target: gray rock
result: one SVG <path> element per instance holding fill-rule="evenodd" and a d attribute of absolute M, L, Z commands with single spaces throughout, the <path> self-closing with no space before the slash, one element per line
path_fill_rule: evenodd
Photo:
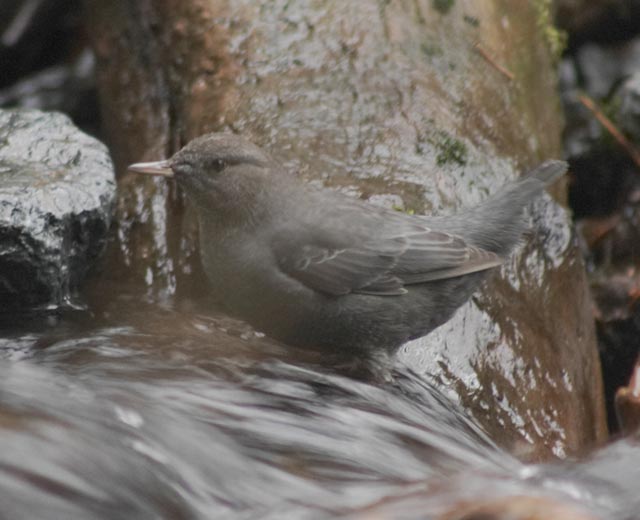
<path fill-rule="evenodd" d="M 636 142 L 640 142 L 640 72 L 636 72 L 623 83 L 618 94 L 619 99 L 618 116 L 617 114 L 618 122 L 623 130 Z"/>
<path fill-rule="evenodd" d="M 55 307 L 68 300 L 103 247 L 110 221 L 115 195 L 114 171 L 107 149 L 102 143 L 78 130 L 67 117 L 61 114 L 27 110 L 0 110 L 0 312 L 33 307 Z"/>

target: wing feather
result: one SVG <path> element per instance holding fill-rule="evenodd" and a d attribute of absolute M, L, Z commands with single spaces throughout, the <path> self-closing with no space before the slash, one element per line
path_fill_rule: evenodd
<path fill-rule="evenodd" d="M 274 253 L 282 271 L 312 289 L 336 296 L 352 293 L 369 294 L 385 296 L 398 296 L 407 293 L 405 286 L 454 277 L 488 269 L 503 263 L 498 255 L 467 244 L 463 238 L 427 227 L 421 223 L 394 219 L 388 227 L 380 226 L 375 237 L 363 237 L 361 233 L 350 236 L 346 233 L 330 232 L 317 227 L 305 233 L 297 233 L 297 239 L 286 234 L 274 242 Z"/>

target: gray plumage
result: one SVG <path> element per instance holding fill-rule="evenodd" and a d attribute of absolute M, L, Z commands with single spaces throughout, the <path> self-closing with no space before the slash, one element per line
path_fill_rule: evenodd
<path fill-rule="evenodd" d="M 202 261 L 210 283 L 229 311 L 275 338 L 294 345 L 346 349 L 383 349 L 392 351 L 406 341 L 425 335 L 449 319 L 455 310 L 469 298 L 489 270 L 501 264 L 526 229 L 522 209 L 548 185 L 564 173 L 567 167 L 563 161 L 548 161 L 475 208 L 447 217 L 412 216 L 380 208 L 332 191 L 309 188 L 287 172 L 258 147 L 232 134 L 209 134 L 193 140 L 167 162 L 133 166 L 132 170 L 144 171 L 143 166 L 168 166 L 194 206 L 199 220 Z"/>

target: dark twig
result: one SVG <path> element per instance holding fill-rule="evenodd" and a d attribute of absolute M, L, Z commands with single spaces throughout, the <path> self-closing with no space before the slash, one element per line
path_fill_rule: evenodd
<path fill-rule="evenodd" d="M 584 94 L 579 95 L 579 100 L 596 118 L 603 126 L 624 149 L 629 155 L 637 166 L 640 168 L 640 152 L 635 147 L 622 133 L 608 117 L 598 108 L 596 104 L 591 98 Z"/>

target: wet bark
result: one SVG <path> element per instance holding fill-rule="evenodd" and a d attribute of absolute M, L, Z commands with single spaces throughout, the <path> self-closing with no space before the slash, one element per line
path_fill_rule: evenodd
<path fill-rule="evenodd" d="M 165 297 L 201 287 L 193 223 L 172 188 L 128 176 L 123 169 L 130 162 L 165 158 L 192 138 L 209 131 L 239 132 L 263 147 L 303 177 L 384 204 L 416 212 L 445 212 L 477 202 L 521 170 L 560 153 L 561 111 L 555 91 L 553 60 L 533 2 L 494 0 L 443 3 L 416 0 L 344 2 L 320 1 L 181 0 L 93 1 L 87 7 L 97 58 L 102 109 L 111 151 L 120 174 L 119 234 L 109 270 Z M 530 460 L 575 453 L 605 437 L 600 370 L 583 265 L 575 247 L 568 215 L 547 199 L 534 210 L 537 233 L 454 319 L 431 336 L 404 349 L 405 359 L 456 396 L 498 442 Z"/>

